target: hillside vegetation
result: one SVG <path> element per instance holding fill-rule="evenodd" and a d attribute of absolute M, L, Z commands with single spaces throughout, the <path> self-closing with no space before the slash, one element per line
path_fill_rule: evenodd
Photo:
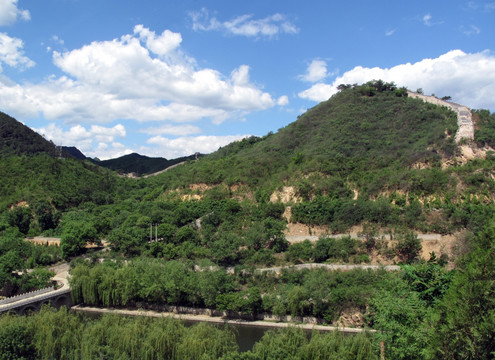
<path fill-rule="evenodd" d="M 20 123 L 13 118 L 2 112 L 0 112 L 0 158 L 17 155 L 33 155 L 41 153 L 49 154 L 52 156 L 58 156 L 57 148 L 54 144 L 46 140 L 40 135 L 34 131 Z"/>
<path fill-rule="evenodd" d="M 485 110 L 473 111 L 477 129 L 475 142 L 460 145 L 486 154 L 476 159 L 465 159 L 454 139 L 457 126 L 456 115 L 448 109 L 407 97 L 407 91 L 380 80 L 361 85 L 342 85 L 338 94 L 301 115 L 296 121 L 277 132 L 232 143 L 207 156 L 191 160 L 160 175 L 144 179 L 126 179 L 86 161 L 53 158 L 46 153 L 14 154 L 0 158 L 0 284 L 4 293 L 22 288 L 33 279 L 15 277 L 28 266 L 45 265 L 61 257 L 71 259 L 86 252 L 88 260 L 74 260 L 71 281 L 74 299 L 85 305 L 154 308 L 165 304 L 208 308 L 249 316 L 267 312 L 279 318 L 313 316 L 321 323 L 339 324 L 356 314 L 358 321 L 353 325 L 381 330 L 377 334 L 360 338 L 366 349 L 362 358 L 379 358 L 379 340 L 386 342 L 386 359 L 490 359 L 494 349 L 495 300 L 493 263 L 495 206 L 495 157 L 489 152 L 495 128 L 494 115 Z M 404 264 L 398 272 L 356 270 L 343 273 L 325 269 L 296 271 L 288 268 L 279 275 L 260 271 L 260 267 L 289 266 L 303 262 L 364 264 L 381 262 Z M 229 359 L 271 358 L 285 337 L 306 346 L 297 333 L 269 334 L 251 355 L 233 354 Z M 432 253 L 422 258 L 418 232 L 448 234 L 456 241 L 451 252 Z M 45 252 L 21 245 L 24 234 L 61 236 L 61 251 Z M 291 244 L 286 237 L 288 224 L 324 228 L 326 233 L 317 240 Z M 125 354 L 125 344 L 117 342 L 110 348 L 101 340 L 99 354 Z M 84 245 L 105 240 L 110 251 L 89 252 Z M 334 237 L 334 233 L 348 233 L 355 227 L 362 230 L 362 238 Z M 24 321 L 19 331 L 38 338 L 30 323 Z M 72 317 L 42 313 L 47 318 L 58 317 L 74 321 Z M 322 349 L 324 343 L 314 345 L 313 355 Z M 39 354 L 44 354 L 38 343 L 23 344 L 36 347 Z M 284 358 L 298 357 L 288 348 Z M 3 323 L 10 328 L 14 322 L 8 317 Z M 384 232 L 393 239 L 389 243 L 382 239 Z M 97 321 L 86 328 L 101 326 Z M 120 326 L 139 326 L 128 322 Z"/>
<path fill-rule="evenodd" d="M 194 166 L 190 174 L 183 168 L 182 183 L 201 182 L 212 184 L 221 182 L 232 183 L 245 183 L 251 185 L 279 185 L 286 181 L 294 181 L 306 174 L 316 173 L 355 182 L 357 186 L 367 188 L 368 178 L 384 169 L 394 170 L 406 168 L 418 163 L 428 164 L 433 167 L 439 166 L 443 159 L 450 158 L 455 154 L 456 148 L 453 136 L 457 128 L 457 120 L 454 113 L 444 108 L 424 103 L 419 100 L 409 99 L 405 93 L 388 84 L 345 87 L 330 99 L 309 110 L 288 126 L 262 138 L 253 137 L 230 144 L 204 159 Z"/>

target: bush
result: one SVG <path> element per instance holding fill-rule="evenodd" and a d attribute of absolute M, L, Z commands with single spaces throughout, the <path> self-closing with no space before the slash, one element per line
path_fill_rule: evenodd
<path fill-rule="evenodd" d="M 404 262 L 408 264 L 413 262 L 418 259 L 422 248 L 421 243 L 416 234 L 409 230 L 408 232 L 397 235 L 397 243 L 395 247 L 395 250 L 400 259 Z"/>

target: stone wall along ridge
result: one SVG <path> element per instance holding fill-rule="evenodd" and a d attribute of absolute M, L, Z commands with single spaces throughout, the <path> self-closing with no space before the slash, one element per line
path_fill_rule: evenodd
<path fill-rule="evenodd" d="M 429 103 L 440 106 L 444 106 L 452 110 L 457 114 L 458 124 L 458 129 L 455 138 L 456 143 L 458 143 L 464 139 L 470 140 L 474 140 L 474 125 L 472 119 L 472 114 L 469 108 L 465 106 L 451 102 L 439 99 L 434 96 L 428 96 L 414 92 L 408 91 L 408 97 L 422 100 Z"/>

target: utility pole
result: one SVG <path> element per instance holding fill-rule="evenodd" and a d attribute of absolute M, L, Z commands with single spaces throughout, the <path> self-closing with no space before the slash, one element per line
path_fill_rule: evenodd
<path fill-rule="evenodd" d="M 150 241 L 149 241 L 150 243 L 153 242 L 153 226 L 155 226 L 155 242 L 159 241 L 158 240 L 157 233 L 157 228 L 158 224 L 156 223 L 154 223 L 156 224 L 150 223 Z"/>

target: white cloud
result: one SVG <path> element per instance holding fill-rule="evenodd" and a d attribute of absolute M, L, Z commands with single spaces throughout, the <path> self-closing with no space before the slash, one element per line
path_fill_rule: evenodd
<path fill-rule="evenodd" d="M 114 140 L 117 138 L 125 138 L 126 134 L 126 130 L 123 125 L 118 124 L 113 127 L 106 127 L 93 125 L 88 129 L 80 125 L 73 126 L 66 132 L 60 127 L 53 123 L 45 127 L 33 129 L 41 134 L 47 139 L 53 141 L 56 145 L 75 146 L 87 156 L 92 157 L 97 157 L 104 159 L 121 156 L 133 152 Z"/>
<path fill-rule="evenodd" d="M 323 60 L 318 59 L 314 59 L 308 67 L 305 74 L 304 75 L 300 75 L 299 78 L 305 81 L 311 82 L 315 82 L 320 81 L 327 77 L 327 65 L 325 61 Z"/>
<path fill-rule="evenodd" d="M 461 30 L 465 35 L 469 36 L 473 35 L 477 35 L 481 33 L 481 29 L 478 27 L 474 25 L 469 25 L 471 26 L 461 26 Z"/>
<path fill-rule="evenodd" d="M 192 29 L 195 31 L 207 31 L 220 30 L 223 25 L 215 17 L 211 17 L 208 10 L 206 8 L 202 8 L 202 9 L 198 11 L 194 11 L 189 13 L 189 17 L 192 22 Z"/>
<path fill-rule="evenodd" d="M 297 95 L 302 98 L 318 102 L 326 100 L 331 96 L 337 92 L 335 86 L 333 85 L 322 83 L 316 83 L 312 87 L 301 92 Z"/>
<path fill-rule="evenodd" d="M 199 11 L 190 13 L 189 16 L 192 21 L 192 28 L 196 31 L 217 31 L 221 30 L 233 35 L 239 35 L 249 37 L 266 37 L 271 38 L 281 34 L 295 34 L 300 31 L 295 25 L 286 19 L 286 16 L 278 13 L 261 19 L 253 19 L 253 15 L 241 15 L 231 20 L 222 22 L 211 16 L 205 7 Z"/>
<path fill-rule="evenodd" d="M 495 91 L 495 55 L 488 51 L 470 54 L 459 50 L 453 50 L 436 58 L 430 59 L 424 59 L 413 64 L 409 63 L 398 65 L 391 68 L 367 68 L 358 66 L 338 77 L 331 84 L 319 83 L 314 85 L 310 88 L 299 93 L 299 97 L 315 101 L 322 101 L 327 99 L 338 91 L 336 86 L 343 84 L 363 83 L 375 79 L 381 79 L 388 82 L 394 82 L 399 86 L 404 86 L 412 90 L 421 88 L 427 93 L 434 93 L 440 96 L 450 95 L 454 101 L 472 108 L 482 108 L 495 109 L 495 99 L 493 95 Z"/>
<path fill-rule="evenodd" d="M 432 22 L 433 17 L 432 16 L 429 12 L 422 17 L 422 21 L 425 26 L 433 26 L 443 24 L 443 21 L 440 21 Z"/>
<path fill-rule="evenodd" d="M 53 35 L 50 40 L 59 45 L 63 45 L 64 44 L 64 40 L 59 37 L 60 36 L 54 35 Z"/>
<path fill-rule="evenodd" d="M 184 136 L 201 133 L 201 129 L 199 127 L 191 125 L 180 125 L 176 126 L 168 124 L 157 127 L 152 127 L 145 129 L 141 130 L 141 132 L 151 135 L 165 135 Z"/>
<path fill-rule="evenodd" d="M 423 18 L 423 23 L 427 26 L 431 26 L 431 21 L 432 17 L 431 14 L 427 13 L 429 14 L 424 15 Z"/>
<path fill-rule="evenodd" d="M 245 65 L 243 65 L 236 69 L 231 73 L 231 77 L 234 84 L 239 85 L 244 85 L 249 84 L 249 66 Z"/>
<path fill-rule="evenodd" d="M 62 119 L 66 122 L 104 123 L 122 119 L 134 119 L 140 121 L 163 121 L 188 122 L 208 118 L 218 124 L 228 118 L 239 118 L 250 112 L 269 108 L 276 105 L 269 93 L 263 91 L 249 80 L 249 66 L 241 65 L 228 77 L 213 69 L 207 68 L 198 69 L 193 59 L 188 58 L 180 52 L 181 35 L 165 30 L 160 36 L 138 24 L 132 33 L 110 41 L 95 42 L 71 51 L 53 53 L 53 62 L 67 75 L 59 77 L 51 76 L 41 83 L 10 86 L 0 80 L 0 107 L 17 115 L 42 113 L 49 120 Z M 25 66 L 31 64 L 25 60 Z M 10 102 L 15 97 L 15 104 Z"/>
<path fill-rule="evenodd" d="M 281 96 L 280 96 L 277 101 L 277 105 L 281 106 L 285 106 L 289 104 L 289 100 L 287 96 L 285 95 Z"/>
<path fill-rule="evenodd" d="M 6 33 L 0 33 L 0 73 L 2 70 L 2 63 L 6 64 L 12 67 L 29 68 L 35 65 L 34 62 L 24 55 L 22 48 L 23 48 L 23 42 L 21 39 L 9 37 Z"/>
<path fill-rule="evenodd" d="M 30 20 L 30 15 L 29 11 L 20 9 L 17 6 L 18 0 L 0 0 L 0 26 L 10 25 L 14 23 L 19 19 L 26 20 Z"/>
<path fill-rule="evenodd" d="M 143 27 L 143 25 L 137 25 L 134 29 L 134 33 L 138 34 L 141 40 L 145 41 L 147 48 L 157 55 L 164 56 L 172 51 L 176 50 L 179 46 L 182 41 L 181 33 L 175 33 L 169 30 L 164 30 L 160 36 L 156 37 L 155 32 Z"/>
<path fill-rule="evenodd" d="M 148 140 L 148 144 L 152 144 L 158 146 L 155 148 L 141 149 L 142 153 L 146 153 L 150 156 L 159 156 L 167 158 L 175 158 L 196 153 L 197 152 L 204 154 L 210 153 L 215 151 L 219 148 L 228 144 L 234 141 L 238 141 L 250 135 L 233 135 L 231 136 L 208 136 L 186 137 L 181 137 L 173 139 L 160 136 L 153 137 Z"/>
<path fill-rule="evenodd" d="M 392 36 L 396 31 L 396 29 L 388 29 L 387 31 L 386 29 L 385 36 Z"/>

